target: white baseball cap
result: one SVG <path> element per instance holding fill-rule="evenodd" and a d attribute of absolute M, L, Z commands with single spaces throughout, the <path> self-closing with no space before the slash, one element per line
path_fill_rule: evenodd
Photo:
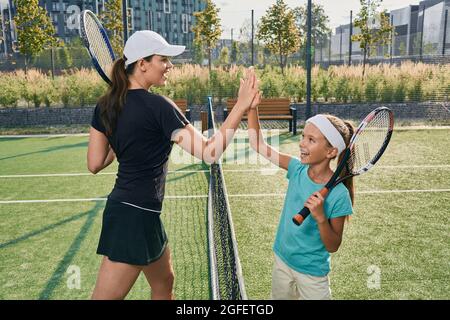
<path fill-rule="evenodd" d="M 131 35 L 129 39 L 126 42 L 125 47 L 123 52 L 125 57 L 126 57 L 125 66 L 127 66 L 143 58 L 156 54 L 158 55 L 171 57 L 176 56 L 184 52 L 186 46 L 176 45 L 170 45 L 162 36 L 155 32 L 150 30 L 143 30 L 141 31 L 137 31 Z"/>

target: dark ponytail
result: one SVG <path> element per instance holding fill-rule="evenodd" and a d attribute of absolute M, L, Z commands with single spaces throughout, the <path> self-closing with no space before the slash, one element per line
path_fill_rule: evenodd
<path fill-rule="evenodd" d="M 135 64 L 129 66 L 125 69 L 125 58 L 118 58 L 114 64 L 111 73 L 111 84 L 107 92 L 99 99 L 100 115 L 101 120 L 106 130 L 106 135 L 108 136 L 112 135 L 117 123 L 117 119 L 124 105 L 129 85 L 128 75 L 132 72 L 133 68 L 129 68 Z"/>
<path fill-rule="evenodd" d="M 126 57 L 116 59 L 111 72 L 111 84 L 106 94 L 101 97 L 98 102 L 100 109 L 100 118 L 106 130 L 106 136 L 111 136 L 116 127 L 118 117 L 125 103 L 129 85 L 130 85 L 129 76 L 133 74 L 135 66 L 137 62 L 134 62 L 130 64 L 125 68 Z M 153 55 L 142 58 L 148 62 L 150 62 L 153 56 Z"/>

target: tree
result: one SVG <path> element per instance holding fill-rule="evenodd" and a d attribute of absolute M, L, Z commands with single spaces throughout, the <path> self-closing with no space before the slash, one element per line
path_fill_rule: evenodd
<path fill-rule="evenodd" d="M 3 28 L 5 28 L 5 22 L 3 17 L 3 13 L 1 11 L 0 14 L 0 25 L 3 31 Z M 3 34 L 1 32 L 0 35 L 0 45 L 3 45 L 3 41 L 5 41 L 7 40 L 3 38 Z"/>
<path fill-rule="evenodd" d="M 250 43 L 251 41 L 251 28 L 252 28 L 250 19 L 245 19 L 242 25 L 239 30 L 239 40 L 244 43 Z"/>
<path fill-rule="evenodd" d="M 365 71 L 365 67 L 368 54 L 370 54 L 370 50 L 378 45 L 384 45 L 389 44 L 391 32 L 393 32 L 393 28 L 390 23 L 387 11 L 386 10 L 380 11 L 379 8 L 382 0 L 360 0 L 361 8 L 354 22 L 354 26 L 360 29 L 360 33 L 352 36 L 352 41 L 360 41 L 360 47 L 363 52 L 363 69 L 362 76 L 364 79 Z"/>
<path fill-rule="evenodd" d="M 219 60 L 219 64 L 222 65 L 228 65 L 229 63 L 229 49 L 227 47 L 223 47 L 220 52 Z"/>
<path fill-rule="evenodd" d="M 399 51 L 399 55 L 403 57 L 404 56 L 406 56 L 406 43 L 403 39 L 401 42 L 400 40 L 400 44 L 398 49 Z"/>
<path fill-rule="evenodd" d="M 202 48 L 202 46 L 194 42 L 193 45 L 193 61 L 198 64 L 201 65 L 203 65 L 204 55 Z"/>
<path fill-rule="evenodd" d="M 92 66 L 92 64 L 90 56 L 88 52 L 82 43 L 81 38 L 79 37 L 74 37 L 67 45 L 69 49 L 71 58 L 71 67 L 77 68 L 90 67 Z"/>
<path fill-rule="evenodd" d="M 241 26 L 239 30 L 239 46 L 241 50 L 241 58 L 243 63 L 248 65 L 251 64 L 252 59 L 251 55 L 252 41 L 252 24 L 250 19 L 245 19 Z M 254 44 L 254 49 L 256 49 L 256 44 Z M 256 33 L 256 30 L 253 31 Z"/>
<path fill-rule="evenodd" d="M 66 46 L 64 46 L 57 51 L 57 61 L 61 68 L 63 69 L 67 69 L 72 67 L 73 61 L 72 57 L 70 53 L 70 52 Z"/>
<path fill-rule="evenodd" d="M 277 55 L 278 59 L 283 74 L 284 76 L 284 68 L 286 64 L 287 56 L 298 51 L 300 44 L 300 33 L 295 24 L 295 15 L 293 10 L 289 9 L 283 0 L 277 0 L 275 4 L 268 9 L 265 16 L 262 17 L 259 26 L 258 24 L 257 38 L 262 41 L 271 52 Z"/>
<path fill-rule="evenodd" d="M 328 26 L 329 20 L 322 5 L 316 4 L 313 1 L 311 10 L 312 12 L 311 40 L 313 46 L 319 45 L 323 45 L 328 38 L 329 33 L 330 34 L 331 30 Z M 307 29 L 307 3 L 303 6 L 294 8 L 295 15 L 297 28 L 300 30 L 301 38 L 301 43 L 306 43 Z M 306 57 L 306 48 L 303 48 L 301 54 L 302 57 Z M 311 56 L 314 58 L 314 55 Z"/>
<path fill-rule="evenodd" d="M 199 12 L 194 12 L 194 16 L 196 19 L 195 24 L 192 29 L 195 36 L 193 42 L 205 48 L 208 53 L 208 63 L 209 71 L 211 71 L 211 54 L 212 50 L 216 45 L 222 33 L 222 31 L 220 23 L 220 19 L 218 15 L 219 10 L 211 0 L 206 0 L 206 6 L 204 10 Z"/>
<path fill-rule="evenodd" d="M 231 52 L 230 57 L 231 63 L 235 64 L 239 63 L 238 62 L 241 58 L 240 50 L 239 48 L 239 44 L 237 41 L 233 41 L 232 44 L 231 48 Z"/>
<path fill-rule="evenodd" d="M 45 49 L 59 44 L 55 36 L 56 31 L 49 17 L 45 8 L 39 6 L 38 0 L 14 0 L 16 8 L 16 14 L 14 18 L 14 21 L 16 25 L 18 40 L 18 51 L 25 56 L 25 73 L 27 73 L 28 59 L 35 57 Z"/>
<path fill-rule="evenodd" d="M 122 16 L 122 0 L 110 0 L 105 3 L 105 9 L 101 12 L 100 18 L 104 27 L 110 34 L 110 41 L 116 56 L 122 56 L 123 52 L 123 32 L 124 32 Z"/>

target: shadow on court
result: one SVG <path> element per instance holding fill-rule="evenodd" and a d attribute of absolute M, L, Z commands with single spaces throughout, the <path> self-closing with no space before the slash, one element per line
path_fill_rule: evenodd
<path fill-rule="evenodd" d="M 0 142 L 19 141 L 19 140 L 28 139 L 25 137 L 8 137 L 2 136 L 4 137 L 0 137 Z"/>
<path fill-rule="evenodd" d="M 28 239 L 61 226 L 66 224 L 80 219 L 84 217 L 89 214 L 90 210 L 89 212 L 86 212 L 80 213 L 58 222 L 47 226 L 38 230 L 28 233 L 22 236 L 12 240 L 2 243 L 0 243 L 0 249 L 6 248 L 6 247 L 14 245 L 20 242 Z"/>
<path fill-rule="evenodd" d="M 39 299 L 50 299 L 53 292 L 60 282 L 62 277 L 64 276 L 67 269 L 71 263 L 74 257 L 79 250 L 82 243 L 88 234 L 94 222 L 96 214 L 104 207 L 104 202 L 96 202 L 94 207 L 90 210 L 86 212 L 76 215 L 77 219 L 87 216 L 86 221 L 73 241 L 63 258 L 59 263 L 55 269 L 52 275 L 48 281 L 46 286 L 39 295 Z"/>

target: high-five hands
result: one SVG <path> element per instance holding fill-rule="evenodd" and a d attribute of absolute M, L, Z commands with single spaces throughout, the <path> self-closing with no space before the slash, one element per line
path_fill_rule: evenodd
<path fill-rule="evenodd" d="M 240 86 L 238 94 L 238 99 L 237 104 L 241 106 L 246 112 L 250 108 L 255 108 L 260 100 L 259 85 L 259 81 L 257 80 L 255 72 L 253 67 L 249 67 L 245 73 L 244 79 L 240 79 Z"/>

